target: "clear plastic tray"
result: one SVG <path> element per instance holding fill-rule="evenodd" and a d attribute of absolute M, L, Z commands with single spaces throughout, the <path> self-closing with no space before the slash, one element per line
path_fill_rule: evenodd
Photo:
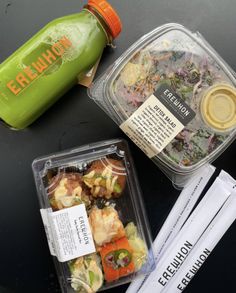
<path fill-rule="evenodd" d="M 123 140 L 118 139 L 88 145 L 67 151 L 36 159 L 32 164 L 42 215 L 50 250 L 55 262 L 61 287 L 63 292 L 94 292 L 113 287 L 132 281 L 136 276 L 148 274 L 155 268 L 155 263 L 152 248 L 149 228 L 139 186 L 127 143 Z M 86 226 L 79 226 L 82 222 Z M 75 254 L 79 255 L 72 258 Z M 71 243 L 75 244 L 73 248 Z"/>
<path fill-rule="evenodd" d="M 120 126 L 134 115 L 138 109 L 146 103 L 151 95 L 155 94 L 160 88 L 167 85 L 174 93 L 192 109 L 195 115 L 173 139 L 159 151 L 150 157 L 178 187 L 183 187 L 189 177 L 203 165 L 216 159 L 230 144 L 234 140 L 236 132 L 236 87 L 235 73 L 204 39 L 198 32 L 193 33 L 181 25 L 170 23 L 157 28 L 137 41 L 99 78 L 95 82 L 89 90 L 89 96 Z"/>

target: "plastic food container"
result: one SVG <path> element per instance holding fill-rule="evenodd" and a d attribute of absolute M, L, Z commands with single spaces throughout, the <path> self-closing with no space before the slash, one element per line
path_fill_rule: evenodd
<path fill-rule="evenodd" d="M 183 187 L 191 176 L 202 166 L 214 160 L 228 147 L 235 137 L 236 130 L 236 104 L 235 73 L 204 39 L 198 32 L 193 33 L 181 25 L 177 24 L 167 24 L 157 28 L 137 41 L 110 67 L 108 71 L 97 80 L 89 90 L 89 94 L 136 144 L 151 158 L 172 181 L 176 187 Z"/>
<path fill-rule="evenodd" d="M 41 208 L 41 213 L 47 236 L 50 250 L 55 262 L 61 287 L 63 292 L 94 292 L 113 287 L 129 282 L 139 275 L 146 275 L 155 268 L 154 256 L 152 251 L 150 235 L 140 191 L 131 156 L 126 142 L 118 139 L 88 145 L 75 149 L 37 159 L 33 162 L 33 170 Z"/>

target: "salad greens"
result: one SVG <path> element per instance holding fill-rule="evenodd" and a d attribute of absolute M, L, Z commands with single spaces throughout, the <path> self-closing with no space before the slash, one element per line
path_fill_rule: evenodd
<path fill-rule="evenodd" d="M 203 121 L 200 106 L 202 97 L 205 91 L 215 84 L 230 82 L 228 77 L 214 59 L 191 39 L 181 32 L 175 31 L 167 33 L 160 38 L 158 38 L 136 52 L 124 65 L 112 83 L 112 87 L 113 93 L 119 104 L 121 110 L 126 117 L 130 117 L 158 88 L 161 84 L 167 84 L 178 95 L 185 101 L 196 114 L 195 118 L 168 144 L 160 154 L 161 158 L 168 162 L 170 166 L 181 168 L 192 166 L 198 163 L 222 145 L 230 133 L 226 132 L 218 132 L 211 128 Z"/>

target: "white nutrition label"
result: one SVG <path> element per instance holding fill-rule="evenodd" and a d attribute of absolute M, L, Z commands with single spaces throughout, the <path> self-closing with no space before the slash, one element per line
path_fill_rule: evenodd
<path fill-rule="evenodd" d="M 52 229 L 50 221 L 50 213 L 52 213 L 52 209 L 48 208 L 50 209 L 41 209 L 40 211 L 44 226 L 47 239 L 51 255 L 56 256 L 56 250 L 54 242 Z"/>
<path fill-rule="evenodd" d="M 49 222 L 51 224 L 51 228 L 57 257 L 60 262 L 65 262 L 88 254 L 96 252 L 96 251 L 88 219 L 86 209 L 84 204 L 76 206 L 51 213 L 49 215 L 51 218 Z"/>
<path fill-rule="evenodd" d="M 156 96 L 152 95 L 122 124 L 121 124 L 120 128 L 126 133 L 134 143 L 144 151 L 149 158 L 153 157 L 163 150 L 185 126 L 169 111 L 165 105 L 156 98 Z"/>

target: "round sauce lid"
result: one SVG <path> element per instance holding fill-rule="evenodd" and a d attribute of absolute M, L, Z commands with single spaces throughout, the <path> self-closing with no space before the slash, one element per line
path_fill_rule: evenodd
<path fill-rule="evenodd" d="M 219 131 L 227 131 L 232 127 L 236 126 L 236 89 L 228 84 L 218 84 L 211 87 L 204 95 L 202 99 L 201 106 L 201 110 L 202 116 L 204 120 L 210 127 L 215 129 Z"/>

